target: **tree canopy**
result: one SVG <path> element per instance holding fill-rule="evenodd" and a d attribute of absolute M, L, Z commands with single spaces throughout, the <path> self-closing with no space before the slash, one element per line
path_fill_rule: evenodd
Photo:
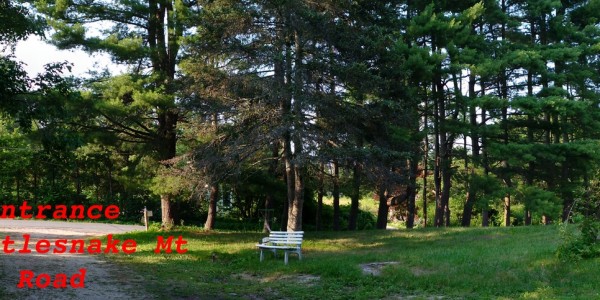
<path fill-rule="evenodd" d="M 3 113 L 0 124 L 3 170 L 0 180 L 6 202 L 26 197 L 49 201 L 102 202 L 119 204 L 128 218 L 135 219 L 140 207 L 160 208 L 163 227 L 202 222 L 207 229 L 241 221 L 260 226 L 290 230 L 384 228 L 391 222 L 403 222 L 406 227 L 422 226 L 523 225 L 568 220 L 576 202 L 591 197 L 587 192 L 598 172 L 599 84 L 599 2 L 595 0 L 568 1 L 540 0 L 424 1 L 335 1 L 205 0 L 22 1 L 0 3 L 0 39 L 9 44 L 46 29 L 51 43 L 62 49 L 80 48 L 91 53 L 109 53 L 114 63 L 128 66 L 123 74 L 99 72 L 87 80 L 68 77 L 68 65 L 54 64 L 37 77 L 24 73 L 21 63 L 6 55 L 0 61 L 0 108 Z"/>

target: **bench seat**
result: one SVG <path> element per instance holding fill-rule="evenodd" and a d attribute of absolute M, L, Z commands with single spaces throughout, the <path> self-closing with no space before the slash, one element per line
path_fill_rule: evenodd
<path fill-rule="evenodd" d="M 264 250 L 269 250 L 273 252 L 276 257 L 278 250 L 284 251 L 284 262 L 287 266 L 288 262 L 289 253 L 296 253 L 301 261 L 302 258 L 301 247 L 303 235 L 303 231 L 290 232 L 282 231 L 271 231 L 268 237 L 263 238 L 256 246 L 260 249 L 260 261 L 262 262 L 264 259 Z"/>

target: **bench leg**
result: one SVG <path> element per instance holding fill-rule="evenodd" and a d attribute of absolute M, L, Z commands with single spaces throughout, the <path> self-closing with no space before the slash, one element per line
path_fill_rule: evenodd
<path fill-rule="evenodd" d="M 260 262 L 262 262 L 264 260 L 264 256 L 262 248 L 260 251 Z"/>
<path fill-rule="evenodd" d="M 288 251 L 284 251 L 285 255 L 284 256 L 284 262 L 286 266 L 288 263 L 288 259 L 289 253 Z"/>

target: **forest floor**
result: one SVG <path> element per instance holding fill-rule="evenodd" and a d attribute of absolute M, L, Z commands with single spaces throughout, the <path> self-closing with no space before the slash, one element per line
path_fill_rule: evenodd
<path fill-rule="evenodd" d="M 45 221 L 0 220 L 0 235 L 3 239 L 7 236 L 16 241 L 13 248 L 20 249 L 24 242 L 23 234 L 30 234 L 30 248 L 33 253 L 23 254 L 13 253 L 0 255 L 0 299 L 152 299 L 151 295 L 144 292 L 142 282 L 143 278 L 128 269 L 110 262 L 104 256 L 81 254 L 42 254 L 36 253 L 35 244 L 39 239 L 46 239 L 52 243 L 58 239 L 87 239 L 96 236 L 144 229 L 140 226 L 94 223 Z M 21 270 L 31 270 L 36 274 L 46 273 L 50 275 L 61 273 L 69 275 L 77 273 L 82 268 L 86 268 L 85 288 L 52 288 L 52 286 L 42 289 L 36 287 L 32 288 L 17 288 Z"/>

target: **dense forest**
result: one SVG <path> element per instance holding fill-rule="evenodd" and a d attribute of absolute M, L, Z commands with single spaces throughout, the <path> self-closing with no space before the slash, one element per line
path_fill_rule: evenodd
<path fill-rule="evenodd" d="M 600 0 L 484 0 L 480 1 L 412 0 L 373 1 L 231 0 L 30 0 L 0 1 L 0 38 L 4 53 L 0 58 L 0 196 L 4 205 L 18 203 L 119 204 L 125 220 L 139 220 L 142 207 L 155 210 L 163 225 L 203 225 L 208 230 L 234 222 L 292 230 L 352 230 L 364 228 L 385 228 L 390 220 L 402 220 L 407 228 L 418 226 L 514 226 L 567 221 L 574 212 L 594 205 L 599 186 L 600 94 Z M 29 35 L 45 36 L 57 48 L 109 54 L 115 64 L 128 67 L 125 73 L 113 74 L 107 69 L 92 70 L 84 79 L 69 75 L 70 62 L 51 63 L 42 74 L 27 74 L 10 50 Z M 375 206 L 375 216 L 361 209 L 367 201 Z"/>

